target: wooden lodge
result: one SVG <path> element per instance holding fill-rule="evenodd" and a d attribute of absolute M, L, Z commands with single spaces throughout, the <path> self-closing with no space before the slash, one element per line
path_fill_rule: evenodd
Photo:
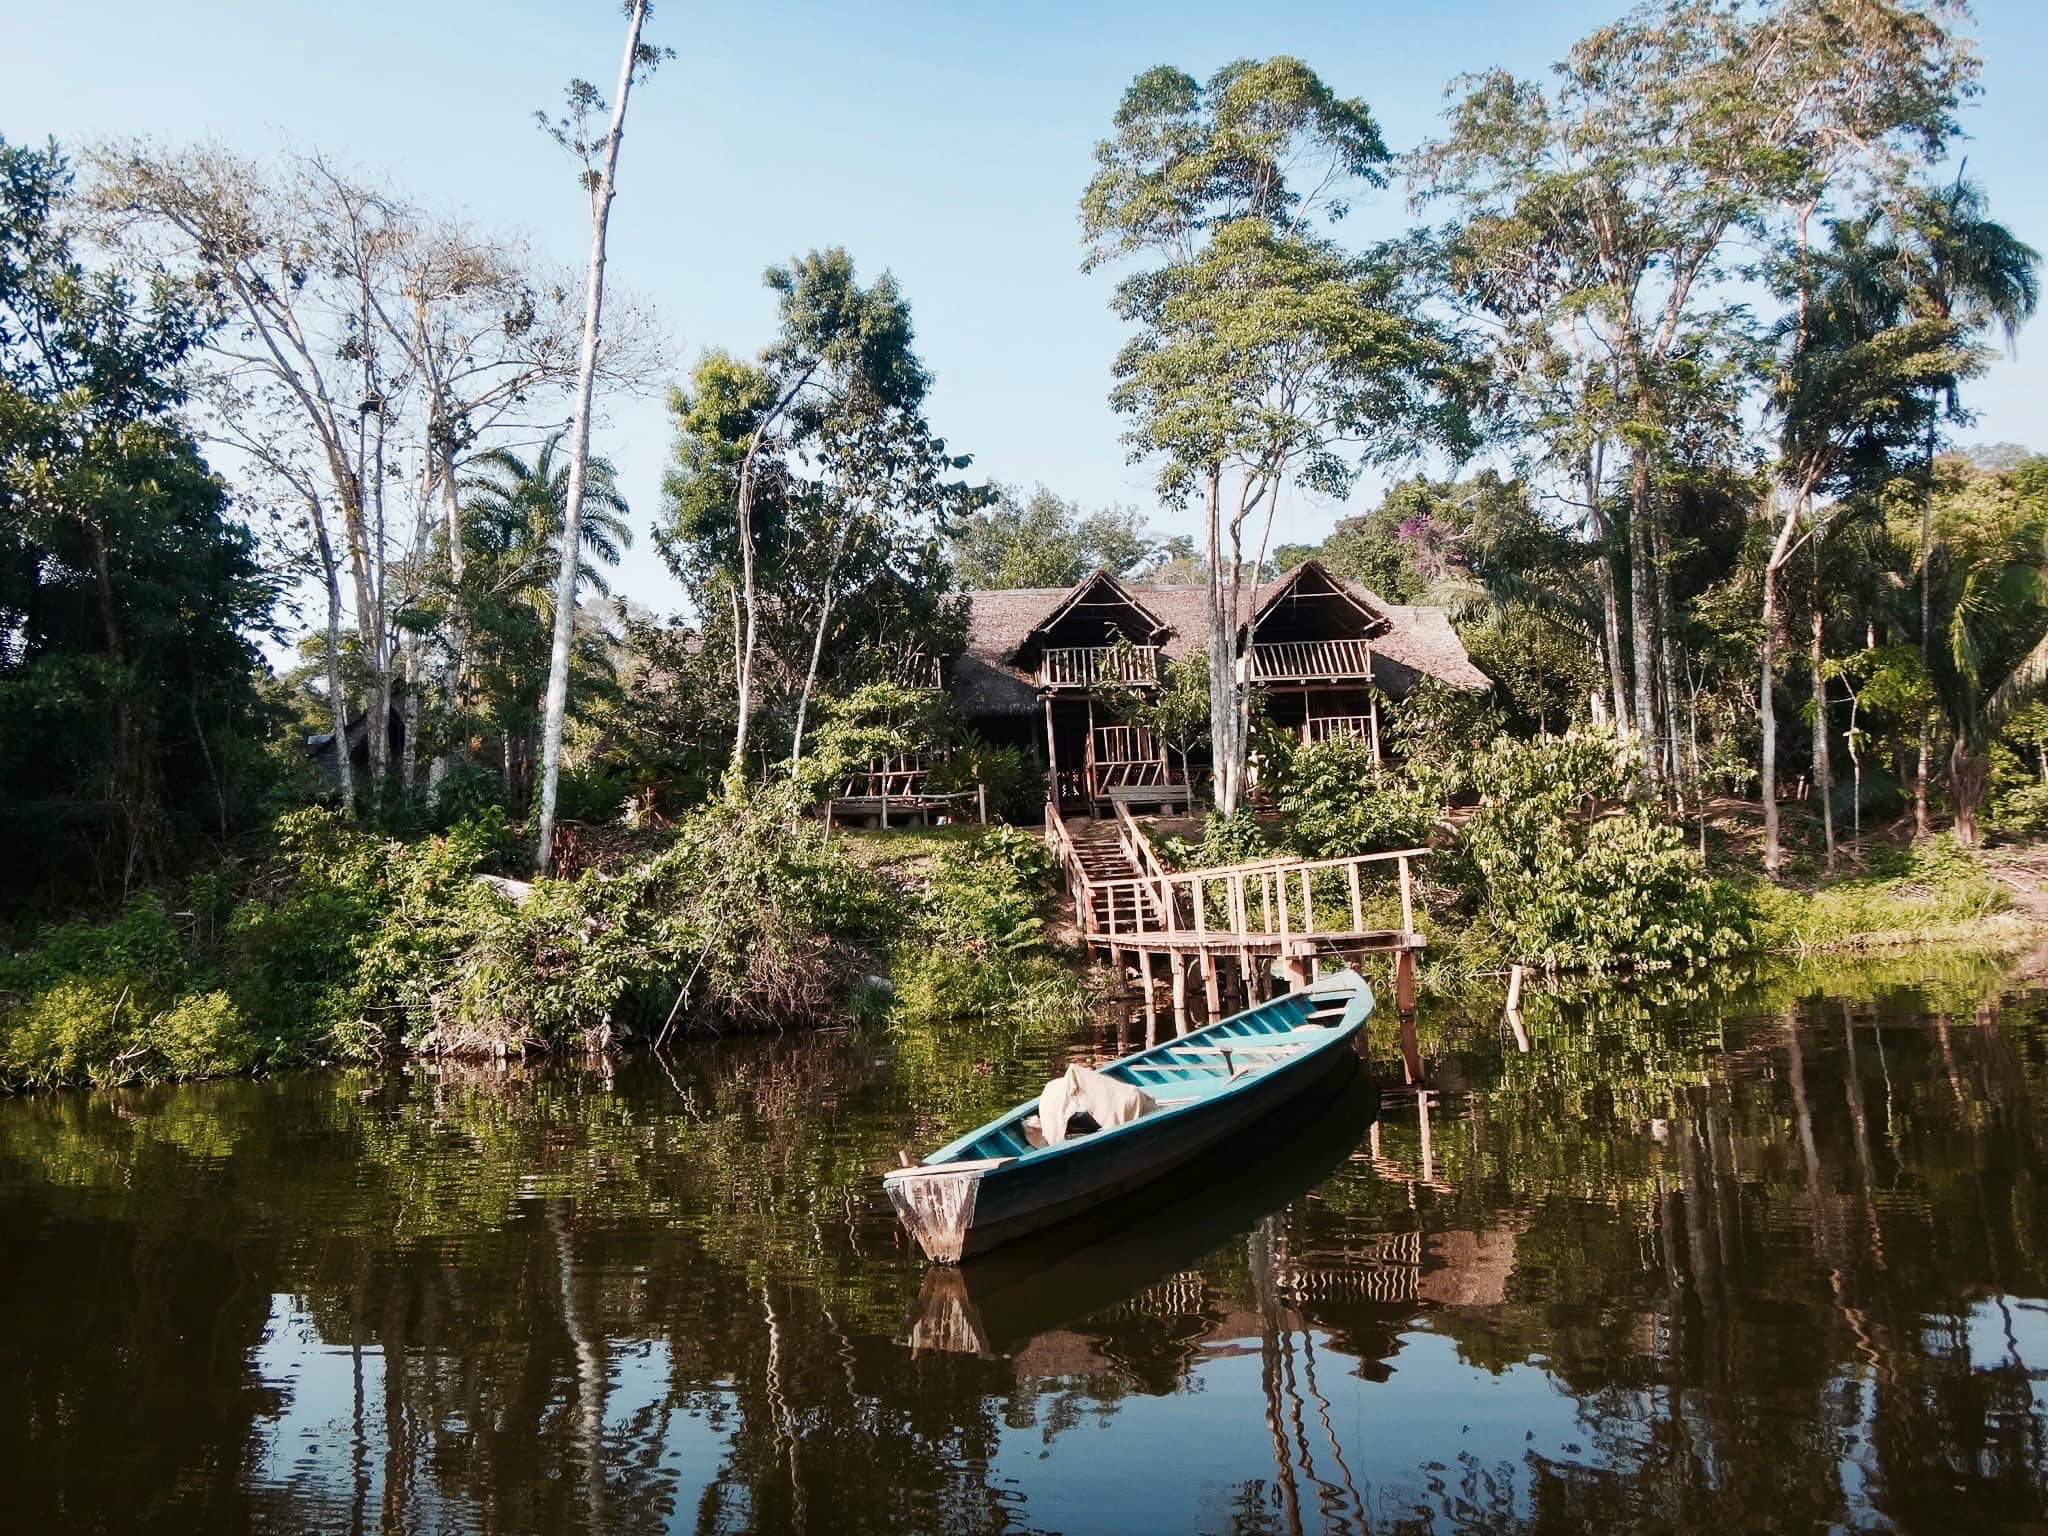
<path fill-rule="evenodd" d="M 1159 808 L 1189 804 L 1193 790 L 1175 753 L 1142 726 L 1119 720 L 1104 690 L 1156 687 L 1165 664 L 1207 647 L 1209 597 L 1205 586 L 1127 583 L 1099 570 L 1071 588 L 971 592 L 967 648 L 945 668 L 955 702 L 987 740 L 1021 746 L 1045 766 L 1049 800 L 1071 813 L 1106 815 L 1112 803 Z M 1263 690 L 1267 717 L 1310 742 L 1348 733 L 1366 740 L 1380 753 L 1378 699 L 1402 699 L 1427 676 L 1464 688 L 1485 689 L 1491 682 L 1472 664 L 1444 609 L 1391 604 L 1311 559 L 1246 595 L 1247 617 L 1237 630 L 1238 675 Z M 1197 778 L 1207 770 L 1199 752 L 1188 765 Z"/>

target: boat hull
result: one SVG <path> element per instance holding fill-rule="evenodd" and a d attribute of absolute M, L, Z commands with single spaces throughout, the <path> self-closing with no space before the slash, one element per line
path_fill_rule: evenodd
<path fill-rule="evenodd" d="M 1360 1015 L 1289 1058 L 1267 1067 L 1189 1110 L 1156 1113 L 1062 1147 L 1060 1156 L 925 1165 L 891 1174 L 884 1182 L 901 1220 L 934 1263 L 957 1263 L 1081 1214 L 1165 1176 L 1279 1111 L 1322 1103 L 1358 1071 L 1354 1043 L 1364 1022 Z"/>

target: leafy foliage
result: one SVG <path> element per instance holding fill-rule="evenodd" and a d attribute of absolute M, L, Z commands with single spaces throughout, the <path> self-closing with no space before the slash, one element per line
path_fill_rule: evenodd
<path fill-rule="evenodd" d="M 945 847 L 935 861 L 919 906 L 920 920 L 895 952 L 891 970 L 900 1016 L 910 1024 L 952 1018 L 1032 1014 L 1071 1017 L 1079 1012 L 1084 996 L 1070 969 L 1048 950 L 1043 917 L 1054 890 L 1055 860 L 1043 840 L 1020 828 L 993 827 L 972 842 Z"/>
<path fill-rule="evenodd" d="M 1626 744 L 1607 731 L 1583 731 L 1526 742 L 1503 739 L 1473 761 L 1470 775 L 1481 802 L 1463 832 L 1463 850 L 1475 871 L 1486 911 L 1517 957 L 1550 965 L 1671 964 L 1683 966 L 1732 954 L 1745 942 L 1742 917 L 1730 893 L 1711 879 L 1682 834 L 1639 798 L 1636 771 Z"/>
<path fill-rule="evenodd" d="M 1297 748 L 1290 756 L 1277 799 L 1292 847 L 1309 858 L 1340 857 L 1428 845 L 1441 814 L 1442 800 L 1438 787 L 1405 774 L 1386 773 L 1373 760 L 1370 744 L 1355 737 L 1341 736 Z"/>

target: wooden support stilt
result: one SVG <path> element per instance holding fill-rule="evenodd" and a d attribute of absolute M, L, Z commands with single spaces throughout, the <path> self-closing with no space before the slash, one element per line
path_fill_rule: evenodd
<path fill-rule="evenodd" d="M 1313 959 L 1313 947 L 1305 943 L 1293 943 L 1283 949 L 1280 965 L 1290 991 L 1303 991 L 1310 985 Z"/>
<path fill-rule="evenodd" d="M 1397 952 L 1395 963 L 1396 997 L 1400 1049 L 1403 1059 L 1405 1081 L 1411 1085 L 1422 1081 L 1423 1069 L 1414 1022 L 1414 952 L 1411 948 Z"/>
<path fill-rule="evenodd" d="M 1216 954 L 1213 948 L 1205 947 L 1199 952 L 1208 1020 L 1213 1022 L 1223 1017 Z"/>
<path fill-rule="evenodd" d="M 1146 1022 L 1146 1044 L 1148 1048 L 1157 1044 L 1157 1005 L 1152 954 L 1150 950 L 1140 949 L 1139 954 L 1141 981 Z"/>
<path fill-rule="evenodd" d="M 1179 954 L 1168 954 L 1167 959 L 1171 972 L 1175 1034 L 1179 1035 L 1187 1033 L 1189 1026 L 1187 1007 L 1187 977 L 1186 968 Z"/>
<path fill-rule="evenodd" d="M 1121 947 L 1113 943 L 1109 946 L 1110 966 L 1113 983 L 1113 997 L 1122 998 L 1127 990 L 1127 981 Z"/>

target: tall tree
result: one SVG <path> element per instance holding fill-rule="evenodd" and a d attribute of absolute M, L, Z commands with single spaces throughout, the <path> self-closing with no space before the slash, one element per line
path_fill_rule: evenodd
<path fill-rule="evenodd" d="M 1929 318 L 1955 327 L 1959 341 L 1996 329 L 2010 350 L 2020 326 L 2034 314 L 2039 302 L 2039 254 L 1991 217 L 1983 192 L 1960 172 L 1945 186 L 1912 188 L 1893 211 L 1894 238 L 1911 304 Z M 1954 380 L 1932 389 L 1925 422 L 1923 511 L 1917 560 L 1922 666 L 1930 671 L 1935 640 L 1931 607 L 1934 468 L 1941 418 L 1964 419 Z M 1914 787 L 1915 828 L 1923 837 L 1929 829 L 1928 790 L 1934 719 L 1931 709 L 1921 717 Z"/>
<path fill-rule="evenodd" d="M 537 113 L 542 126 L 578 161 L 589 198 L 591 238 L 570 443 L 560 567 L 558 575 L 548 685 L 542 712 L 542 749 L 536 868 L 543 874 L 550 868 L 562 737 L 569 691 L 577 586 L 582 558 L 582 522 L 590 453 L 591 422 L 600 353 L 608 223 L 616 188 L 616 172 L 631 89 L 636 79 L 652 71 L 666 52 L 641 41 L 649 0 L 626 0 L 627 35 L 607 128 L 601 137 L 593 137 L 592 122 L 605 106 L 595 87 L 580 79 L 570 83 L 568 115 L 555 122 Z"/>
<path fill-rule="evenodd" d="M 1949 322 L 1910 313 L 1896 284 L 1887 281 L 1891 261 L 1873 240 L 1874 214 L 1833 225 L 1828 246 L 1798 274 L 1809 287 L 1779 326 L 1785 356 L 1772 406 L 1780 422 L 1777 476 L 1805 515 L 1796 536 L 1787 538 L 1782 525 L 1764 570 L 1767 658 L 1775 613 L 1775 579 L 1805 545 L 1815 578 L 1808 608 L 1810 669 L 1816 703 L 1812 713 L 1812 765 L 1829 870 L 1836 862 L 1826 684 L 1825 628 L 1828 606 L 1820 579 L 1830 528 L 1860 489 L 1881 487 L 1918 441 L 1925 392 L 1973 367 L 1971 352 L 1958 346 Z"/>
<path fill-rule="evenodd" d="M 257 566 L 252 535 L 228 516 L 226 492 L 181 424 L 182 367 L 204 336 L 205 318 L 173 284 L 139 285 L 121 270 L 89 269 L 73 249 L 72 174 L 55 147 L 32 151 L 0 142 L 0 824 L 11 852 L 9 889 L 27 895 L 48 879 L 75 883 L 77 866 L 94 869 L 101 894 L 125 894 L 139 877 L 158 870 L 169 838 L 202 829 L 227 838 L 237 795 L 228 740 L 260 730 L 252 678 L 257 658 L 247 635 L 265 624 L 274 594 Z"/>
<path fill-rule="evenodd" d="M 1783 0 L 1734 36 L 1727 74 L 1740 136 L 1735 146 L 1754 183 L 1754 221 L 1772 237 L 1769 260 L 1790 300 L 1772 391 L 1783 407 L 1805 393 L 1792 361 L 1822 357 L 1811 334 L 1823 272 L 1814 255 L 1815 230 L 1832 202 L 1868 183 L 1895 181 L 1942 152 L 1956 130 L 1954 114 L 1959 102 L 1976 88 L 1977 57 L 1952 26 L 1964 10 L 1949 0 Z M 1774 684 L 1779 640 L 1779 587 L 1819 488 L 1810 454 L 1780 454 L 1772 514 L 1775 530 L 1762 573 L 1763 621 L 1758 703 L 1766 871 L 1775 874 L 1782 858 L 1778 808 Z"/>
<path fill-rule="evenodd" d="M 685 543 L 694 537 L 689 527 L 706 518 L 705 533 L 722 520 L 719 509 L 729 504 L 738 580 L 731 594 L 737 632 L 737 720 L 731 762 L 735 785 L 742 780 L 757 701 L 757 662 L 763 624 L 757 516 L 764 494 L 787 501 L 799 494 L 797 456 L 831 422 L 843 433 L 861 411 L 873 422 L 903 425 L 918 414 L 930 380 L 915 354 L 909 307 L 886 271 L 864 288 L 845 250 L 829 247 L 768 270 L 764 281 L 778 295 L 778 334 L 752 365 L 722 352 L 707 354 L 693 374 L 692 385 L 671 400 L 679 425 L 679 475 L 671 485 L 671 502 Z"/>
<path fill-rule="evenodd" d="M 1246 567 L 1256 583 L 1277 501 L 1287 484 L 1341 494 L 1366 461 L 1394 458 L 1431 435 L 1462 442 L 1462 418 L 1438 389 L 1455 361 L 1441 338 L 1413 313 L 1393 263 L 1344 251 L 1328 234 L 1358 191 L 1386 185 L 1390 156 L 1365 102 L 1339 97 L 1299 59 L 1283 57 L 1231 63 L 1205 83 L 1163 65 L 1140 75 L 1126 92 L 1081 203 L 1087 268 L 1150 259 L 1118 281 L 1112 307 L 1135 331 L 1117 360 L 1112 403 L 1133 421 L 1126 438 L 1134 457 L 1157 462 L 1160 493 L 1170 501 L 1202 500 L 1207 558 L 1209 682 L 1216 805 L 1229 815 L 1243 793 L 1250 699 L 1237 666 L 1238 629 L 1246 616 Z"/>
<path fill-rule="evenodd" d="M 1027 497 L 1017 488 L 1001 488 L 991 505 L 963 520 L 950 538 L 950 551 L 962 587 L 981 590 L 1071 586 L 1097 567 L 1124 578 L 1140 576 L 1157 562 L 1163 550 L 1162 542 L 1149 534 L 1136 508 L 1110 506 L 1088 511 L 1039 484 Z"/>

